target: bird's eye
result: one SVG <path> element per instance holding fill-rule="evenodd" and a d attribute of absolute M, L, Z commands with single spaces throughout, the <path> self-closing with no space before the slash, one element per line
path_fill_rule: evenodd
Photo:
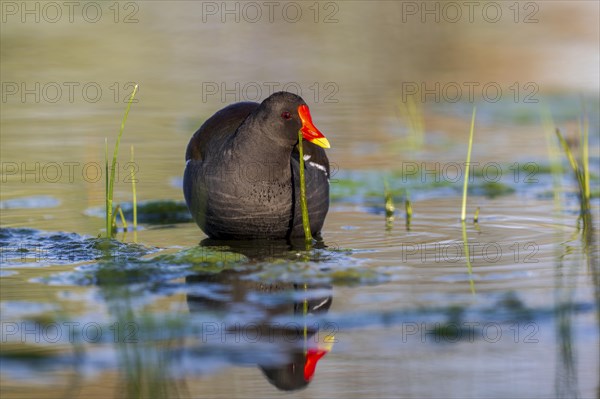
<path fill-rule="evenodd" d="M 291 112 L 285 111 L 283 112 L 282 112 L 281 116 L 282 118 L 287 120 L 291 119 L 291 114 L 289 113 Z"/>

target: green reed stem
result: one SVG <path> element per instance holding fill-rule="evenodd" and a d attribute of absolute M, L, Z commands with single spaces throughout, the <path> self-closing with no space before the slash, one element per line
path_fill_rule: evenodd
<path fill-rule="evenodd" d="M 109 200 L 108 189 L 109 191 L 109 178 L 108 169 L 109 171 L 108 162 L 108 151 L 107 138 L 105 138 L 105 206 L 106 228 L 107 238 L 111 238 L 111 234 L 112 208 L 112 199 Z"/>
<path fill-rule="evenodd" d="M 580 212 L 582 215 L 588 212 L 590 208 L 589 202 L 589 198 L 586 193 L 586 186 L 584 174 L 585 172 L 582 173 L 581 169 L 570 148 L 567 142 L 564 138 L 559 129 L 556 129 L 556 134 L 563 149 L 565 153 L 576 178 L 578 184 L 580 201 Z M 586 163 L 585 159 L 583 162 Z"/>
<path fill-rule="evenodd" d="M 542 110 L 541 118 L 546 138 L 548 156 L 553 184 L 553 192 L 554 208 L 557 212 L 562 208 L 560 192 L 561 194 L 561 178 L 563 174 L 563 171 L 560 159 L 560 151 L 554 138 L 555 134 L 555 124 L 549 109 L 546 108 Z"/>
<path fill-rule="evenodd" d="M 111 230 L 111 231 L 116 234 L 116 230 L 112 230 L 116 228 L 116 219 L 120 209 L 120 205 L 117 205 L 117 206 L 112 214 L 111 224 Z"/>
<path fill-rule="evenodd" d="M 298 142 L 299 158 L 300 180 L 300 202 L 302 215 L 302 219 L 305 236 L 305 243 L 308 248 L 312 243 L 313 238 L 311 232 L 309 220 L 308 210 L 306 196 L 305 176 L 304 169 L 303 142 L 302 133 L 300 130 L 298 133 L 299 140 Z"/>
<path fill-rule="evenodd" d="M 473 110 L 470 130 L 470 134 L 468 146 L 468 150 L 466 162 L 466 168 L 463 189 L 462 207 L 461 214 L 461 221 L 465 222 L 466 216 L 466 209 L 467 195 L 468 183 L 470 167 L 472 147 L 474 131 L 474 127 L 476 112 L 476 107 L 474 107 Z"/>
<path fill-rule="evenodd" d="M 561 145 L 566 155 L 570 165 L 575 174 L 579 184 L 581 189 L 582 186 L 581 173 L 577 162 L 568 144 L 561 133 L 559 129 L 556 129 L 555 131 Z"/>
<path fill-rule="evenodd" d="M 130 109 L 132 103 L 138 88 L 136 84 L 132 93 L 129 98 L 123 119 L 121 124 L 120 129 L 115 146 L 113 154 L 112 163 L 110 173 L 110 178 L 107 184 L 107 236 L 112 238 L 112 225 L 109 225 L 109 221 L 112 221 L 111 215 L 112 211 L 112 207 L 114 190 L 114 182 L 116 170 L 116 162 L 120 143 L 123 133 L 125 125 Z"/>
<path fill-rule="evenodd" d="M 468 242 L 468 238 L 465 221 L 461 221 L 462 229 L 462 235 L 463 239 L 464 251 L 466 259 L 467 266 L 467 270 L 469 277 L 469 282 L 471 294 L 476 294 L 475 288 L 474 281 L 472 277 L 472 266 L 471 262 Z"/>
<path fill-rule="evenodd" d="M 131 155 L 131 171 L 130 175 L 132 186 L 132 192 L 133 214 L 133 230 L 137 230 L 137 203 L 136 186 L 136 182 L 134 170 L 135 170 L 134 159 L 134 148 L 132 144 L 130 153 Z"/>
<path fill-rule="evenodd" d="M 409 143 L 412 149 L 420 149 L 424 141 L 424 121 L 422 107 L 415 101 L 414 96 L 409 96 L 406 100 L 406 102 L 400 102 L 399 108 L 401 116 L 406 122 L 408 129 L 408 133 Z"/>
<path fill-rule="evenodd" d="M 384 179 L 384 191 L 385 207 L 386 225 L 386 229 L 390 230 L 393 226 L 395 207 L 393 200 L 393 196 L 391 190 L 389 189 L 389 185 L 387 179 Z"/>
<path fill-rule="evenodd" d="M 121 221 L 123 225 L 124 230 L 127 231 L 128 227 L 125 217 L 122 210 L 121 206 L 120 205 L 116 208 L 115 212 L 118 211 Z"/>
<path fill-rule="evenodd" d="M 589 121 L 586 115 L 584 120 L 583 127 L 583 133 L 582 154 L 583 174 L 584 192 L 585 198 L 589 203 L 590 197 L 590 183 L 589 160 Z"/>
<path fill-rule="evenodd" d="M 395 209 L 392 192 L 389 188 L 389 183 L 388 185 L 387 179 L 384 179 L 384 189 L 385 205 L 386 217 L 393 217 Z"/>
<path fill-rule="evenodd" d="M 407 188 L 406 193 L 405 204 L 406 224 L 406 230 L 409 231 L 410 229 L 411 222 L 413 213 L 412 206 L 410 198 L 410 194 Z"/>
<path fill-rule="evenodd" d="M 307 289 L 307 285 L 308 284 L 304 283 L 304 296 L 303 305 L 304 327 L 303 331 L 304 355 L 305 357 L 307 354 L 308 346 L 307 341 L 308 343 L 308 334 L 307 323 L 306 318 L 308 314 L 308 308 Z"/>

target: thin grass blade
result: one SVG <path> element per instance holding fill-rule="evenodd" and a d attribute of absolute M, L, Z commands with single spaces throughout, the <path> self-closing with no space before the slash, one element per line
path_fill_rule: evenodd
<path fill-rule="evenodd" d="M 467 156 L 466 161 L 466 168 L 463 189 L 462 207 L 461 214 L 461 221 L 466 221 L 466 211 L 467 193 L 471 158 L 473 138 L 474 132 L 474 126 L 476 114 L 476 107 L 474 107 L 473 110 L 470 131 L 470 135 L 469 139 Z"/>

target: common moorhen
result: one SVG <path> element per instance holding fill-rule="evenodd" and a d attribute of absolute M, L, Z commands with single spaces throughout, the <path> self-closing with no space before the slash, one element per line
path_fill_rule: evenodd
<path fill-rule="evenodd" d="M 300 203 L 298 131 L 302 130 L 305 165 L 306 193 L 311 231 L 314 236 L 319 234 L 329 207 L 329 162 L 323 148 L 330 148 L 328 140 L 314 125 L 307 105 L 301 97 L 288 92 L 276 92 L 259 104 L 254 102 L 242 102 L 229 105 L 212 116 L 194 133 L 187 147 L 183 189 L 187 204 L 192 216 L 201 229 L 211 238 L 222 239 L 288 238 L 302 236 L 303 232 Z"/>

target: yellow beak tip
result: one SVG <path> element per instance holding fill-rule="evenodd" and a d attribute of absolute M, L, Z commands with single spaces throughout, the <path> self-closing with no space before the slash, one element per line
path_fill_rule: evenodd
<path fill-rule="evenodd" d="M 309 141 L 312 142 L 314 144 L 326 149 L 330 148 L 330 144 L 327 138 L 323 137 L 321 138 L 316 138 Z"/>

